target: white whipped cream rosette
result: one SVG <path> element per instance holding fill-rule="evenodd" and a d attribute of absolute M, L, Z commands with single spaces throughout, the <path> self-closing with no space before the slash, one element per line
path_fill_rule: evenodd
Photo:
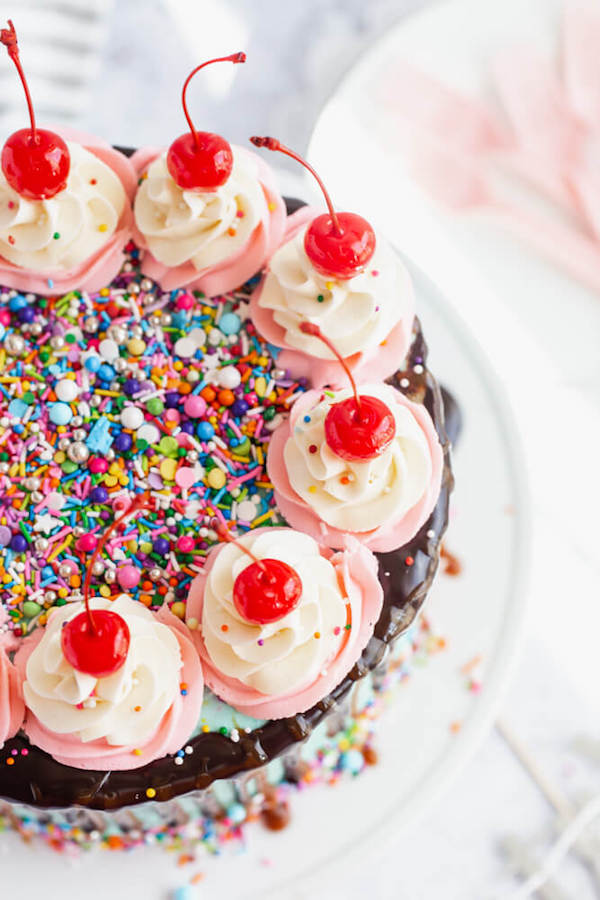
<path fill-rule="evenodd" d="M 280 243 L 284 233 L 286 215 L 283 201 L 277 189 L 271 170 L 259 156 L 244 148 L 233 146 L 233 168 L 227 181 L 213 191 L 187 190 L 178 186 L 167 169 L 167 152 L 149 148 L 138 151 L 132 161 L 142 176 L 134 204 L 136 242 L 146 251 L 142 261 L 143 271 L 156 280 L 167 290 L 183 287 L 201 290 L 210 297 L 237 288 L 260 270 Z"/>
<path fill-rule="evenodd" d="M 307 392 L 295 403 L 288 420 L 281 425 L 273 435 L 268 452 L 267 469 L 274 486 L 278 508 L 291 525 L 334 547 L 343 547 L 349 536 L 353 536 L 373 550 L 383 552 L 399 548 L 411 539 L 431 513 L 440 492 L 443 463 L 443 451 L 432 421 L 426 409 L 387 384 L 369 384 L 360 386 L 360 394 L 377 398 L 387 405 L 395 419 L 395 436 L 382 453 L 372 459 L 355 461 L 342 460 L 328 445 L 325 436 L 325 419 L 333 404 L 351 396 L 351 391 L 345 390 L 326 395 L 313 391 Z"/>
<path fill-rule="evenodd" d="M 203 679 L 198 659 L 187 630 L 173 614 L 164 608 L 156 615 L 125 594 L 113 601 L 100 598 L 91 601 L 91 610 L 109 609 L 123 617 L 129 629 L 130 643 L 124 664 L 111 675 L 99 678 L 76 670 L 64 656 L 61 643 L 62 626 L 84 610 L 83 604 L 78 602 L 53 610 L 45 627 L 39 628 L 25 641 L 15 657 L 15 664 L 21 673 L 27 714 L 24 728 L 31 742 L 50 753 L 58 761 L 78 768 L 105 769 L 130 769 L 177 751 L 193 732 L 198 720 L 202 701 Z"/>
<path fill-rule="evenodd" d="M 20 290 L 47 295 L 65 293 L 71 290 L 97 290 L 109 283 L 117 274 L 124 259 L 124 249 L 132 233 L 131 199 L 135 188 L 135 173 L 128 159 L 101 140 L 84 134 L 58 129 L 66 141 L 70 156 L 70 169 L 65 188 L 49 199 L 31 200 L 21 197 L 8 183 L 0 171 L 0 282 Z"/>
<path fill-rule="evenodd" d="M 335 553 L 319 544 L 312 538 L 288 528 L 269 528 L 254 529 L 239 539 L 258 559 L 277 559 L 289 565 L 300 578 L 302 589 L 297 605 L 279 620 L 265 624 L 249 623 L 238 610 L 233 598 L 236 577 L 253 562 L 240 547 L 228 543 L 212 549 L 205 568 L 193 583 L 187 602 L 187 621 L 203 661 L 207 685 L 221 698 L 244 713 L 265 718 L 280 718 L 306 710 L 323 697 L 339 683 L 357 660 L 371 635 L 381 609 L 383 594 L 377 575 L 377 562 L 372 554 L 358 544 L 344 553 Z"/>
<path fill-rule="evenodd" d="M 319 326 L 322 334 L 333 342 L 355 376 L 361 380 L 384 379 L 398 369 L 409 347 L 414 317 L 414 297 L 410 277 L 399 257 L 386 241 L 378 234 L 374 255 L 363 271 L 349 279 L 329 278 L 315 269 L 304 249 L 304 238 L 309 224 L 316 212 L 307 207 L 296 214 L 294 228 L 289 230 L 289 238 L 271 258 L 266 275 L 251 297 L 251 316 L 260 333 L 276 346 L 283 348 L 277 363 L 296 377 L 308 377 L 315 388 L 327 384 L 338 386 L 344 383 L 344 375 L 335 357 L 321 341 L 301 331 L 300 325 L 307 321 Z"/>

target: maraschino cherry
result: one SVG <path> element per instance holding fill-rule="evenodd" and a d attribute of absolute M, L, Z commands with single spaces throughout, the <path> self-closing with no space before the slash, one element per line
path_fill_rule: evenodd
<path fill-rule="evenodd" d="M 223 523 L 215 519 L 211 525 L 221 539 L 232 543 L 253 560 L 252 564 L 243 569 L 236 578 L 233 589 L 233 599 L 235 607 L 242 618 L 252 624 L 271 624 L 283 618 L 297 606 L 302 593 L 302 583 L 296 571 L 285 562 L 271 558 L 259 559 L 239 541 L 234 538 Z"/>
<path fill-rule="evenodd" d="M 66 143 L 59 135 L 49 130 L 37 128 L 31 97 L 20 59 L 16 32 L 13 23 L 9 20 L 7 29 L 0 30 L 0 42 L 6 46 L 10 57 L 16 67 L 23 86 L 29 112 L 31 127 L 18 130 L 9 137 L 3 147 L 1 157 L 2 170 L 10 186 L 22 197 L 29 200 L 42 200 L 52 198 L 65 188 L 70 169 L 70 156 Z"/>
<path fill-rule="evenodd" d="M 114 520 L 99 541 L 89 563 L 83 587 L 85 610 L 69 621 L 62 630 L 61 641 L 63 653 L 68 662 L 78 671 L 99 678 L 106 677 L 113 674 L 121 668 L 126 659 L 130 642 L 130 632 L 126 621 L 116 612 L 109 610 L 91 610 L 89 602 L 90 585 L 94 562 L 99 556 L 111 533 L 134 511 L 147 505 L 146 498 L 137 498 L 123 514 Z"/>
<path fill-rule="evenodd" d="M 301 331 L 322 341 L 337 358 L 344 369 L 350 381 L 354 396 L 333 404 L 326 416 L 324 426 L 326 443 L 335 454 L 346 461 L 363 462 L 377 457 L 382 454 L 395 437 L 396 428 L 394 416 L 386 404 L 379 399 L 368 395 L 360 395 L 351 372 L 342 356 L 330 340 L 323 335 L 318 325 L 308 322 L 303 322 L 299 325 Z"/>
<path fill-rule="evenodd" d="M 197 72 L 206 66 L 215 62 L 228 61 L 235 63 L 243 63 L 246 59 L 245 53 L 239 52 L 234 54 L 209 60 L 196 67 L 188 76 L 184 83 L 182 91 L 182 105 L 190 130 L 176 139 L 170 146 L 167 156 L 167 165 L 169 172 L 179 187 L 186 190 L 214 191 L 228 180 L 233 167 L 233 156 L 230 144 L 221 136 L 208 132 L 200 132 L 196 130 L 187 108 L 186 96 L 188 85 Z"/>
<path fill-rule="evenodd" d="M 362 217 L 356 214 L 347 212 L 336 213 L 328 193 L 321 179 L 313 167 L 296 153 L 282 144 L 275 138 L 254 136 L 249 139 L 255 146 L 281 152 L 299 162 L 315 177 L 324 195 L 329 212 L 316 217 L 306 231 L 304 242 L 305 251 L 315 269 L 324 276 L 344 280 L 351 279 L 361 272 L 372 258 L 377 243 L 373 227 Z"/>

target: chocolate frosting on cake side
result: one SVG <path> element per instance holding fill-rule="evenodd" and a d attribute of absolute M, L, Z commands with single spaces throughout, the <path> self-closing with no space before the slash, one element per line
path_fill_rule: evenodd
<path fill-rule="evenodd" d="M 357 681 L 382 663 L 392 642 L 410 626 L 424 602 L 438 566 L 441 540 L 447 526 L 449 497 L 453 484 L 450 460 L 450 445 L 445 428 L 443 399 L 437 382 L 426 367 L 427 349 L 418 320 L 405 368 L 388 381 L 413 400 L 423 403 L 431 415 L 444 450 L 444 470 L 440 495 L 430 518 L 410 542 L 396 551 L 378 554 L 380 580 L 384 591 L 383 608 L 372 637 L 358 662 L 335 689 L 309 710 L 289 718 L 270 721 L 249 733 L 241 732 L 237 741 L 218 733 L 203 733 L 187 741 L 189 749 L 181 765 L 175 766 L 172 756 L 157 760 L 139 769 L 112 772 L 75 769 L 58 762 L 20 735 L 5 743 L 2 754 L 6 758 L 16 751 L 17 764 L 13 766 L 0 765 L 0 796 L 8 800 L 46 808 L 78 806 L 102 810 L 114 810 L 146 801 L 148 788 L 153 788 L 155 801 L 166 801 L 191 791 L 206 788 L 215 780 L 231 777 L 264 765 L 309 736 L 313 729 L 333 711 Z M 302 205 L 299 201 L 287 201 L 288 213 Z"/>

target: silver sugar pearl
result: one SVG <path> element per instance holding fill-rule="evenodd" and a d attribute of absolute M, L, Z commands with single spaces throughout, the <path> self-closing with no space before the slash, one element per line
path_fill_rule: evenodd
<path fill-rule="evenodd" d="M 92 316 L 87 316 L 83 322 L 83 326 L 84 330 L 88 333 L 96 333 L 99 329 L 100 322 L 96 317 Z"/>
<path fill-rule="evenodd" d="M 76 441 L 82 441 L 86 439 L 87 434 L 85 430 L 80 428 L 76 428 L 73 432 L 73 439 Z M 73 420 L 71 420 L 71 425 L 73 425 Z"/>
<path fill-rule="evenodd" d="M 64 348 L 65 344 L 65 338 L 61 335 L 55 335 L 50 338 L 50 345 L 52 349 L 57 350 Z"/>
<path fill-rule="evenodd" d="M 146 278 L 143 278 L 140 284 L 141 289 L 145 292 L 150 291 L 153 289 L 153 283 L 150 279 Z"/>
<path fill-rule="evenodd" d="M 98 576 L 102 575 L 105 569 L 105 566 L 102 560 L 96 560 L 92 567 L 92 571 L 93 575 Z"/>
<path fill-rule="evenodd" d="M 85 532 L 85 529 L 81 526 L 74 526 L 72 529 L 72 533 L 75 538 L 81 537 Z"/>
<path fill-rule="evenodd" d="M 41 554 L 45 552 L 49 546 L 47 538 L 42 537 L 37 537 L 34 541 L 34 548 L 36 552 Z"/>
<path fill-rule="evenodd" d="M 111 448 L 110 448 L 105 452 L 104 456 L 107 461 L 111 462 L 115 460 L 115 451 Z"/>
<path fill-rule="evenodd" d="M 97 394 L 93 394 L 90 398 L 89 402 L 92 407 L 99 407 L 103 401 L 103 398 Z"/>
<path fill-rule="evenodd" d="M 140 286 L 138 283 L 134 282 L 129 284 L 128 289 L 129 293 L 132 294 L 136 294 L 140 293 Z"/>
<path fill-rule="evenodd" d="M 1 462 L 0 465 L 0 474 L 4 474 L 8 473 L 10 467 L 8 463 L 9 462 Z"/>
<path fill-rule="evenodd" d="M 126 369 L 128 365 L 127 361 L 121 357 L 117 357 L 112 363 L 113 367 L 117 373 L 123 373 Z"/>
<path fill-rule="evenodd" d="M 72 564 L 68 563 L 61 563 L 59 567 L 59 574 L 61 578 L 66 579 L 70 578 L 73 572 Z"/>
<path fill-rule="evenodd" d="M 171 326 L 172 322 L 172 313 L 165 312 L 161 314 L 160 320 L 160 324 L 165 327 Z"/>
<path fill-rule="evenodd" d="M 143 337 L 143 329 L 138 325 L 133 325 L 130 330 L 130 337 L 137 339 Z"/>
<path fill-rule="evenodd" d="M 109 326 L 107 330 L 107 337 L 113 340 L 118 344 L 123 344 L 126 338 L 126 330 L 120 325 L 116 325 L 114 324 Z"/>
<path fill-rule="evenodd" d="M 89 457 L 89 450 L 84 442 L 77 440 L 67 450 L 67 456 L 72 462 L 79 463 L 85 462 Z"/>
<path fill-rule="evenodd" d="M 26 345 L 25 341 L 21 335 L 15 334 L 8 334 L 4 341 L 4 347 L 7 353 L 12 356 L 19 356 L 24 353 Z"/>
<path fill-rule="evenodd" d="M 33 491 L 31 495 L 31 501 L 35 504 L 36 504 L 42 501 L 44 495 L 39 491 Z"/>
<path fill-rule="evenodd" d="M 71 420 L 71 427 L 78 429 L 83 423 L 83 418 L 79 415 L 75 415 Z M 83 431 L 83 437 L 78 439 L 84 439 L 86 435 L 86 431 Z"/>
<path fill-rule="evenodd" d="M 152 582 L 158 582 L 162 577 L 162 570 L 157 567 L 153 567 L 149 572 L 149 577 Z"/>
<path fill-rule="evenodd" d="M 43 329 L 41 324 L 39 322 L 35 322 L 31 324 L 30 329 L 30 333 L 34 336 L 39 336 L 42 332 Z"/>
<path fill-rule="evenodd" d="M 66 451 L 70 447 L 71 443 L 70 438 L 64 437 L 59 439 L 58 444 L 58 449 L 62 451 Z"/>
<path fill-rule="evenodd" d="M 44 592 L 44 601 L 51 604 L 55 602 L 57 598 L 57 593 L 53 590 L 48 590 Z"/>
<path fill-rule="evenodd" d="M 189 450 L 188 452 L 187 450 L 186 458 L 191 462 L 195 462 L 198 460 L 199 456 L 198 452 L 195 450 Z"/>
<path fill-rule="evenodd" d="M 107 584 L 111 585 L 115 583 L 116 579 L 116 572 L 112 569 L 107 569 L 104 574 L 104 580 Z"/>
<path fill-rule="evenodd" d="M 27 491 L 35 491 L 39 489 L 41 482 L 39 478 L 34 476 L 29 476 L 31 477 L 26 478 L 23 483 Z"/>

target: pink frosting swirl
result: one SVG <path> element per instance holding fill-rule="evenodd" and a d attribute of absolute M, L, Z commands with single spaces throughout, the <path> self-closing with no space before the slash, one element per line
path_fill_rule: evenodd
<path fill-rule="evenodd" d="M 370 551 L 354 541 L 346 551 L 336 552 L 319 544 L 316 552 L 333 566 L 341 594 L 346 600 L 346 608 L 350 629 L 344 629 L 340 640 L 333 644 L 333 657 L 328 659 L 318 675 L 288 691 L 267 695 L 235 678 L 224 674 L 215 664 L 208 651 L 202 635 L 202 621 L 209 576 L 225 546 L 214 547 L 208 555 L 205 568 L 193 582 L 187 600 L 187 619 L 195 644 L 202 659 L 206 683 L 218 697 L 243 713 L 260 718 L 271 719 L 283 718 L 307 710 L 335 688 L 355 664 L 371 637 L 383 604 L 383 591 L 379 581 L 377 560 Z M 256 536 L 270 532 L 276 540 L 277 532 L 291 532 L 289 528 L 254 529 L 250 534 Z"/>
<path fill-rule="evenodd" d="M 71 269 L 51 269 L 35 272 L 18 266 L 0 256 L 0 283 L 23 292 L 31 292 L 47 296 L 64 294 L 74 290 L 94 292 L 109 284 L 117 275 L 125 259 L 124 249 L 132 235 L 133 217 L 131 203 L 135 194 L 137 179 L 136 173 L 129 159 L 100 138 L 68 128 L 54 128 L 65 140 L 79 143 L 88 151 L 113 170 L 122 183 L 127 199 L 114 232 L 101 248 L 81 264 Z"/>
<path fill-rule="evenodd" d="M 250 297 L 250 312 L 253 323 L 262 337 L 275 346 L 282 349 L 277 359 L 278 367 L 288 371 L 293 379 L 306 378 L 313 387 L 320 388 L 326 385 L 340 387 L 346 384 L 345 376 L 337 360 L 321 358 L 290 346 L 286 339 L 286 332 L 283 326 L 276 321 L 274 309 L 261 305 L 261 298 L 268 274 L 268 269 Z M 414 295 L 407 273 L 403 281 L 405 311 L 401 318 L 377 347 L 345 357 L 345 361 L 358 382 L 384 380 L 395 371 L 406 353 L 410 344 L 414 314 Z M 306 206 L 301 208 L 288 218 L 282 247 L 286 245 L 321 212 L 316 207 Z M 335 336 L 330 333 L 329 337 L 335 341 Z"/>
<path fill-rule="evenodd" d="M 177 752 L 193 733 L 198 721 L 202 704 L 204 680 L 198 656 L 185 625 L 164 606 L 156 615 L 156 620 L 171 630 L 178 643 L 182 661 L 181 682 L 186 684 L 186 697 L 178 692 L 151 738 L 141 746 L 134 744 L 123 746 L 110 745 L 105 738 L 83 742 L 74 734 L 58 734 L 51 731 L 28 709 L 23 727 L 31 742 L 50 754 L 58 762 L 81 769 L 124 770 L 138 768 L 154 760 Z M 22 681 L 26 679 L 27 662 L 43 637 L 44 630 L 39 628 L 25 639 L 14 660 Z"/>
<path fill-rule="evenodd" d="M 0 748 L 6 740 L 15 735 L 22 725 L 25 713 L 20 674 L 16 667 L 12 664 L 4 651 L 0 649 Z"/>
<path fill-rule="evenodd" d="M 274 486 L 274 493 L 279 510 L 291 526 L 332 547 L 346 547 L 349 538 L 356 538 L 365 546 L 376 552 L 387 552 L 403 546 L 414 536 L 430 515 L 439 496 L 443 469 L 443 451 L 431 417 L 425 407 L 411 401 L 395 388 L 385 384 L 378 387 L 372 386 L 364 390 L 364 394 L 375 393 L 383 399 L 392 410 L 399 407 L 410 412 L 409 423 L 414 435 L 421 438 L 420 454 L 424 449 L 429 456 L 429 476 L 419 499 L 399 516 L 392 515 L 377 526 L 366 531 L 348 530 L 328 524 L 316 511 L 315 507 L 300 496 L 292 486 L 285 458 L 286 445 L 292 438 L 301 419 L 314 410 L 324 397 L 320 392 L 310 391 L 301 396 L 293 406 L 289 417 L 273 434 L 269 447 L 267 461 L 268 475 Z"/>
<path fill-rule="evenodd" d="M 246 242 L 237 248 L 230 256 L 202 269 L 197 269 L 191 260 L 175 266 L 168 266 L 156 259 L 148 248 L 148 241 L 134 221 L 134 240 L 143 251 L 142 272 L 159 283 L 164 290 L 185 288 L 202 291 L 208 296 L 217 296 L 238 287 L 262 269 L 264 265 L 281 242 L 286 224 L 286 212 L 285 205 L 276 185 L 273 172 L 260 156 L 242 147 L 234 147 L 235 153 L 242 159 L 250 159 L 257 169 L 260 188 L 264 197 L 266 211 Z M 145 173 L 153 162 L 163 153 L 164 149 L 148 147 L 142 148 L 133 155 L 132 161 L 139 176 Z"/>

